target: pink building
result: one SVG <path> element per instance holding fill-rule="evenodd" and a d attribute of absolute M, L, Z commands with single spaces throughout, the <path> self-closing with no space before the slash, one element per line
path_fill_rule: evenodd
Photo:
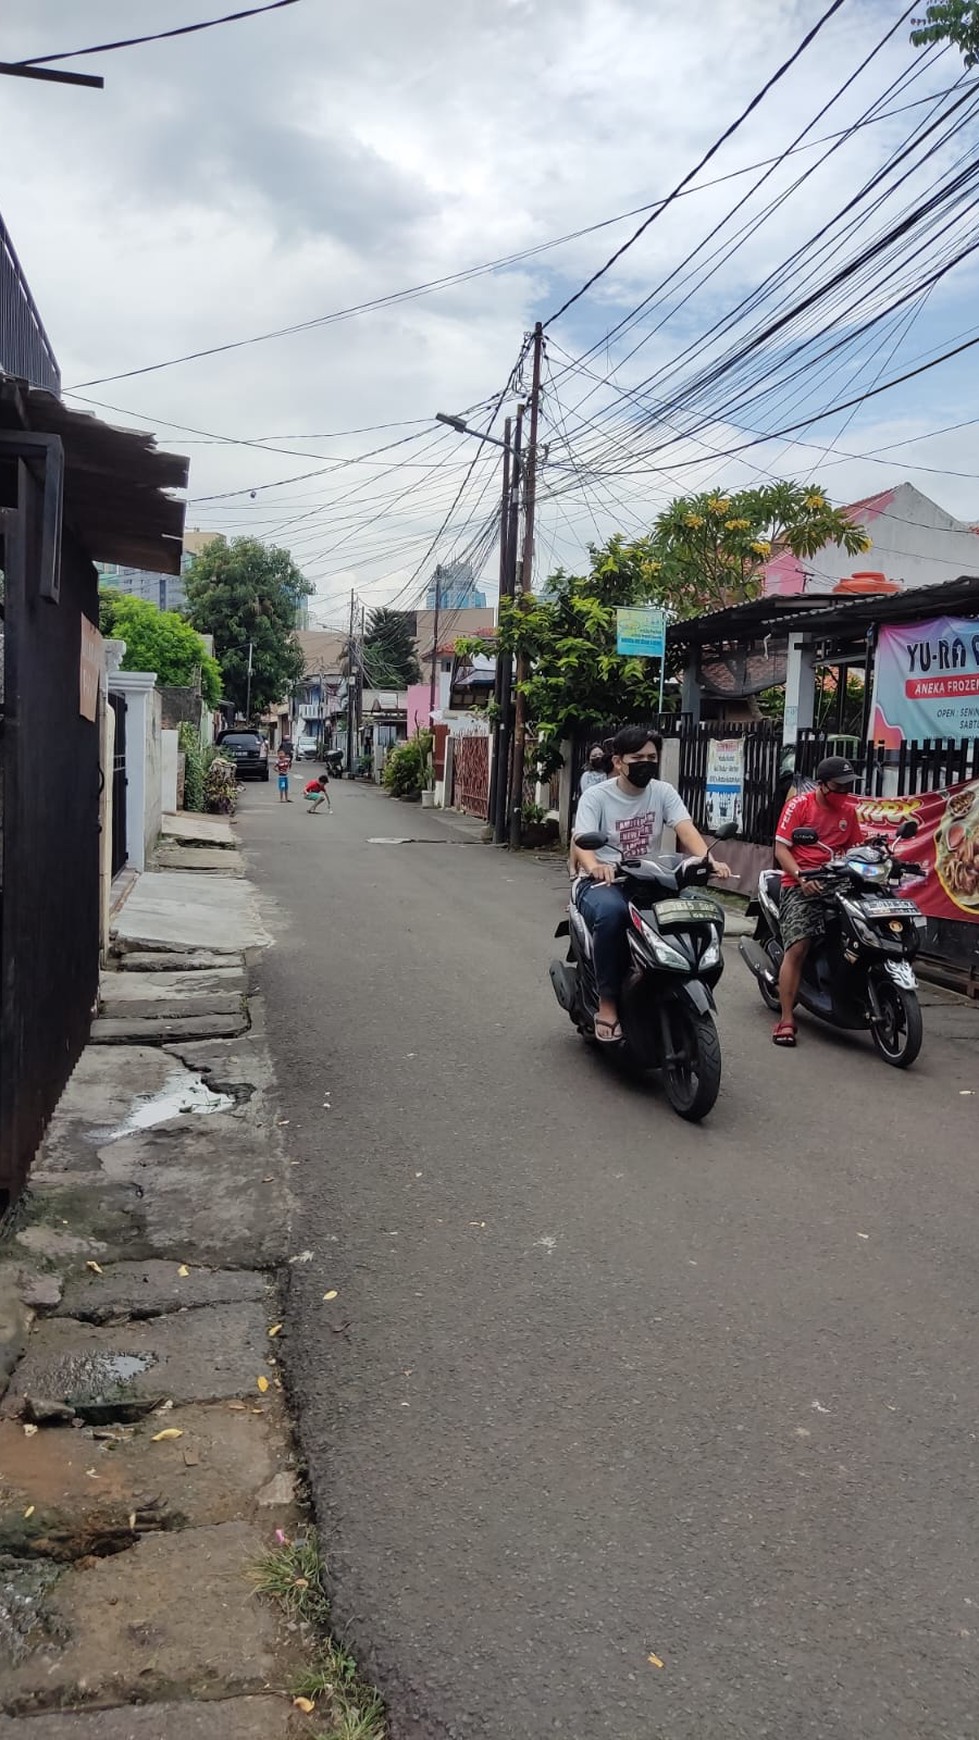
<path fill-rule="evenodd" d="M 979 574 L 979 527 L 956 519 L 907 482 L 848 505 L 845 511 L 864 526 L 873 543 L 868 551 L 854 558 L 835 545 L 826 545 L 811 558 L 802 560 L 788 553 L 775 557 L 766 567 L 765 590 L 767 595 L 832 594 L 859 596 L 874 593 L 897 593 Z"/>

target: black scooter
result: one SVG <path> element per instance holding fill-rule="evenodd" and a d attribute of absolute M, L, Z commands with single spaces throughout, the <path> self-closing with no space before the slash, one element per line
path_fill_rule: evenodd
<path fill-rule="evenodd" d="M 897 893 L 904 877 L 926 874 L 921 866 L 896 859 L 886 835 L 869 838 L 819 869 L 800 873 L 819 882 L 830 905 L 825 936 L 806 956 L 799 996 L 801 1006 L 834 1027 L 854 1031 L 868 1030 L 881 1057 L 895 1068 L 908 1068 L 918 1055 L 923 1037 L 922 1017 L 912 965 L 926 921 L 915 903 Z M 762 999 L 772 1012 L 779 1011 L 778 979 L 783 953 L 779 916 L 782 871 L 770 870 L 761 873 L 757 895 L 746 911 L 757 920 L 754 938 L 741 938 L 739 951 L 758 983 Z M 819 842 L 814 828 L 796 828 L 792 835 L 792 845 L 810 845 Z M 913 838 L 919 824 L 909 817 L 896 832 L 899 839 Z"/>
<path fill-rule="evenodd" d="M 618 1003 L 624 1045 L 608 1048 L 641 1073 L 659 1071 L 670 1106 L 686 1121 L 700 1121 L 716 1102 L 721 1076 L 721 1051 L 715 1023 L 713 990 L 723 971 L 724 910 L 718 901 L 698 892 L 714 873 L 708 859 L 673 853 L 647 859 L 623 859 L 617 871 L 628 901 L 630 965 Z M 557 928 L 556 936 L 569 936 L 568 960 L 552 960 L 549 971 L 556 998 L 583 1037 L 593 1039 L 599 998 L 595 977 L 591 934 L 572 894 L 567 917 Z M 577 845 L 592 852 L 607 844 L 606 835 L 586 833 L 578 838 Z M 733 837 L 737 826 L 730 824 L 718 832 L 717 840 Z"/>

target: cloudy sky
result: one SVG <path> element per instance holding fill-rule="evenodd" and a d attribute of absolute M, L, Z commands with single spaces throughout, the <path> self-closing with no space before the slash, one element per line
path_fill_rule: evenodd
<path fill-rule="evenodd" d="M 976 157 L 970 86 L 954 51 L 924 56 L 909 46 L 902 4 L 849 0 L 685 192 L 572 309 L 549 319 L 649 214 L 626 216 L 668 194 L 799 44 L 829 0 L 494 0 L 304 0 L 277 12 L 188 37 L 64 63 L 106 76 L 104 92 L 3 79 L 4 145 L 0 202 L 76 404 L 97 400 L 102 416 L 156 430 L 162 444 L 192 456 L 189 523 L 286 543 L 318 589 L 314 615 L 336 622 L 352 585 L 368 603 L 415 600 L 434 561 L 473 551 L 494 591 L 490 530 L 499 455 L 433 423 L 436 410 L 484 415 L 505 390 L 528 327 L 549 321 L 538 569 L 579 563 L 589 538 L 640 530 L 680 488 L 736 487 L 769 475 L 817 476 L 843 502 L 908 478 L 958 515 L 979 520 L 979 440 L 972 419 L 979 373 L 975 350 L 863 405 L 758 442 L 974 336 L 975 263 L 963 254 L 977 239 L 968 184 L 813 312 L 733 366 L 733 351 Z M 3 59 L 49 54 L 213 17 L 226 8 L 197 0 L 5 0 L 0 32 Z M 521 254 L 514 263 L 348 316 L 345 311 Z M 884 203 L 837 215 L 877 171 Z M 293 325 L 306 329 L 258 343 L 237 343 Z M 762 171 L 809 127 L 792 156 Z M 868 116 L 848 139 L 825 141 Z"/>

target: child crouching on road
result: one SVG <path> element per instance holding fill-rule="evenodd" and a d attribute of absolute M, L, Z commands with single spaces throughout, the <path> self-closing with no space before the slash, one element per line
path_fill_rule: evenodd
<path fill-rule="evenodd" d="M 332 814 L 332 807 L 328 792 L 329 780 L 325 770 L 315 779 L 307 783 L 304 789 L 304 798 L 309 805 L 309 815 L 315 814 L 325 800 L 328 812 Z"/>

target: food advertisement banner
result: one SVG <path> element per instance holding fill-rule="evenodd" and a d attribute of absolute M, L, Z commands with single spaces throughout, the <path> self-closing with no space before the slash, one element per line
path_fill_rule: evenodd
<path fill-rule="evenodd" d="M 904 891 L 928 918 L 979 922 L 979 781 L 970 781 L 936 792 L 896 798 L 861 798 L 852 800 L 865 834 L 892 834 L 908 817 L 918 821 L 918 831 L 912 839 L 894 843 L 897 858 L 920 864 L 926 871 L 926 877 L 907 881 Z"/>
<path fill-rule="evenodd" d="M 979 620 L 942 617 L 915 624 L 881 625 L 877 644 L 871 719 L 871 738 L 893 749 L 904 741 L 920 741 L 927 738 L 979 738 Z"/>

